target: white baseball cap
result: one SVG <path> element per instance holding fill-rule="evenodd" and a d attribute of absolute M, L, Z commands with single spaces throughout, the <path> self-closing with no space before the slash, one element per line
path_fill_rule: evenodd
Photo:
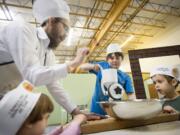
<path fill-rule="evenodd" d="M 122 52 L 122 51 L 119 44 L 115 43 L 110 44 L 107 48 L 106 52 L 107 56 L 108 54 L 118 52 Z"/>
<path fill-rule="evenodd" d="M 160 66 L 155 68 L 150 72 L 150 77 L 153 77 L 154 75 L 158 75 L 157 74 L 170 76 L 178 80 L 180 80 L 180 75 L 179 77 L 180 73 L 179 74 L 180 70 L 180 68 L 179 70 L 177 66 L 166 67 L 164 66 Z"/>
<path fill-rule="evenodd" d="M 32 86 L 28 81 L 24 81 L 15 89 L 7 93 L 0 101 L 0 135 L 15 135 L 22 125 L 33 109 L 37 102 L 41 94 L 39 93 L 32 93 L 29 88 L 32 88 Z"/>
<path fill-rule="evenodd" d="M 33 13 L 38 22 L 41 24 L 45 21 L 50 17 L 59 17 L 65 19 L 70 20 L 70 19 L 69 15 L 70 9 L 67 3 L 63 0 L 36 0 L 33 5 Z"/>

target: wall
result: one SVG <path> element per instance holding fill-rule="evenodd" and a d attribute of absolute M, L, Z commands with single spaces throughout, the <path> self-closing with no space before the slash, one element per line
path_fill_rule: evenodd
<path fill-rule="evenodd" d="M 69 74 L 67 78 L 62 81 L 64 88 L 67 89 L 67 90 L 71 97 L 72 95 L 72 100 L 76 102 L 75 103 L 80 105 L 83 104 L 88 104 L 89 106 L 90 102 L 92 93 L 94 90 L 95 86 L 96 76 L 92 74 Z"/>
<path fill-rule="evenodd" d="M 131 72 L 131 68 L 130 65 L 129 58 L 128 54 L 125 54 L 124 57 L 124 59 L 121 64 L 120 69 L 126 72 Z"/>
<path fill-rule="evenodd" d="M 143 58 L 139 59 L 139 60 L 141 67 L 141 71 L 144 72 L 150 72 L 152 69 L 153 68 L 159 65 L 171 65 L 180 64 L 180 59 L 178 55 L 173 55 L 171 56 L 156 57 L 152 58 Z M 125 57 L 121 65 L 120 69 L 126 72 L 131 72 L 131 69 L 129 60 L 129 56 L 127 55 L 125 55 Z"/>
<path fill-rule="evenodd" d="M 180 64 L 180 57 L 177 55 L 174 55 L 170 56 L 157 57 L 151 58 L 143 58 L 139 59 L 141 67 L 141 71 L 145 72 L 149 72 L 154 68 L 158 66 L 170 66 L 178 64 Z"/>
<path fill-rule="evenodd" d="M 138 46 L 138 49 L 145 48 L 159 47 L 166 46 L 176 45 L 180 45 L 180 37 L 179 39 L 180 31 L 180 21 L 179 17 L 178 19 L 174 17 L 170 16 L 172 17 L 169 16 L 168 25 L 164 30 L 160 30 L 162 31 L 156 33 L 153 38 L 145 38 L 143 42 L 145 43 L 143 44 Z"/>
<path fill-rule="evenodd" d="M 166 28 L 162 30 L 158 31 L 152 36 L 154 37 L 148 37 L 142 38 L 142 40 L 143 44 L 139 44 L 136 49 L 149 48 L 168 46 L 176 45 L 180 45 L 180 37 L 179 39 L 180 31 L 180 18 L 177 19 L 177 17 L 169 16 L 167 22 L 168 24 Z M 162 64 L 162 61 L 160 60 L 155 63 L 150 59 L 146 61 L 148 62 L 143 62 L 141 65 L 141 70 L 144 72 L 146 72 L 153 67 L 159 63 Z M 128 57 L 128 54 L 126 54 L 123 62 L 121 68 L 122 69 L 127 72 L 129 72 L 131 71 Z M 180 60 L 177 59 L 177 57 L 173 57 L 176 59 L 173 61 L 171 59 L 167 59 L 164 64 L 168 64 L 167 65 L 171 64 L 175 64 L 175 63 L 180 61 Z M 148 64 L 151 63 L 153 64 Z M 164 59 L 163 60 L 164 62 Z"/>
<path fill-rule="evenodd" d="M 70 96 L 73 102 L 74 102 L 78 105 L 82 105 L 87 104 L 89 109 L 89 107 L 92 95 L 93 90 L 94 92 L 95 82 L 95 75 L 91 74 L 69 74 L 66 79 L 62 80 L 62 84 L 63 86 Z M 51 115 L 49 119 L 49 123 L 50 125 L 60 123 L 65 123 L 67 120 L 67 115 L 66 111 L 55 102 L 51 96 L 50 96 L 53 101 L 54 105 L 55 105 L 55 109 Z M 49 95 L 49 93 L 46 89 L 45 87 L 39 87 L 35 89 L 37 90 L 35 91 L 39 91 L 45 93 Z"/>

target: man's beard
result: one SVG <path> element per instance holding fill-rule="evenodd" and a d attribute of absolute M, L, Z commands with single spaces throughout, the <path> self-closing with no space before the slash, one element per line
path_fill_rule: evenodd
<path fill-rule="evenodd" d="M 50 38 L 50 42 L 48 47 L 51 49 L 56 49 L 60 43 L 61 42 L 58 43 L 51 39 Z"/>
<path fill-rule="evenodd" d="M 48 34 L 48 36 L 50 40 L 49 46 L 47 46 L 51 49 L 56 49 L 60 43 L 61 41 L 56 40 L 55 36 Z"/>

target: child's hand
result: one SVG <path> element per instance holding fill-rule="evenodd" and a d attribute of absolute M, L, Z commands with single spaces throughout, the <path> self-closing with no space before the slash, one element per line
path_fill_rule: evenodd
<path fill-rule="evenodd" d="M 98 64 L 95 64 L 93 68 L 93 70 L 98 71 L 100 70 L 100 68 Z"/>
<path fill-rule="evenodd" d="M 81 124 L 87 121 L 87 117 L 83 114 L 77 114 L 76 116 L 75 114 L 73 121 L 77 122 L 77 123 Z"/>
<path fill-rule="evenodd" d="M 85 122 L 87 121 L 87 117 L 83 114 L 78 114 L 73 116 L 75 117 L 73 119 L 70 123 L 63 125 L 63 131 L 66 129 L 70 126 L 73 126 L 70 124 L 75 123 L 77 124 L 80 125 Z"/>
<path fill-rule="evenodd" d="M 163 111 L 165 113 L 177 113 L 177 111 L 172 107 L 168 105 L 166 106 L 164 106 Z"/>

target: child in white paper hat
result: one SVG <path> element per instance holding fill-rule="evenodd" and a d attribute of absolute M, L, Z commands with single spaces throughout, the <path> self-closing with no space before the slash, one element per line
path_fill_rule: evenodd
<path fill-rule="evenodd" d="M 50 114 L 53 110 L 53 105 L 49 97 L 44 94 L 31 92 L 32 86 L 30 83 L 26 81 L 21 84 L 18 88 L 7 93 L 0 101 L 0 135 L 42 135 L 47 125 L 47 121 Z M 87 120 L 86 119 L 85 115 L 80 114 L 80 115 L 75 116 L 74 120 L 72 121 L 66 129 L 61 128 L 63 127 L 58 127 L 56 130 L 49 134 L 50 135 L 61 135 L 59 134 L 66 135 L 76 135 L 80 134 L 80 125 L 83 121 Z"/>
<path fill-rule="evenodd" d="M 97 113 L 103 115 L 107 115 L 107 114 L 101 107 L 97 102 L 104 101 L 108 101 L 109 99 L 109 95 L 104 95 L 102 92 L 101 82 L 102 80 L 102 73 L 100 69 L 100 67 L 102 67 L 101 69 L 109 69 L 114 68 L 112 69 L 117 69 L 117 76 L 118 84 L 120 84 L 123 88 L 124 89 L 128 99 L 135 99 L 135 93 L 132 85 L 132 81 L 129 75 L 121 70 L 119 69 L 123 60 L 124 56 L 122 51 L 121 48 L 120 44 L 116 43 L 112 43 L 107 47 L 106 52 L 106 61 L 102 61 L 90 63 L 85 63 L 80 66 L 80 69 L 89 71 L 94 74 L 96 75 L 96 83 L 94 92 L 91 103 L 91 112 Z"/>
<path fill-rule="evenodd" d="M 177 66 L 170 67 L 160 66 L 162 67 L 157 67 L 151 71 L 150 76 L 153 81 L 154 85 L 155 83 L 155 88 L 157 91 L 159 93 L 165 97 L 163 98 L 169 99 L 167 102 L 166 100 L 163 106 L 163 110 L 166 112 L 170 112 L 169 113 L 173 112 L 180 111 L 180 96 L 176 93 L 176 89 L 179 84 L 180 80 L 179 79 L 180 68 Z"/>

